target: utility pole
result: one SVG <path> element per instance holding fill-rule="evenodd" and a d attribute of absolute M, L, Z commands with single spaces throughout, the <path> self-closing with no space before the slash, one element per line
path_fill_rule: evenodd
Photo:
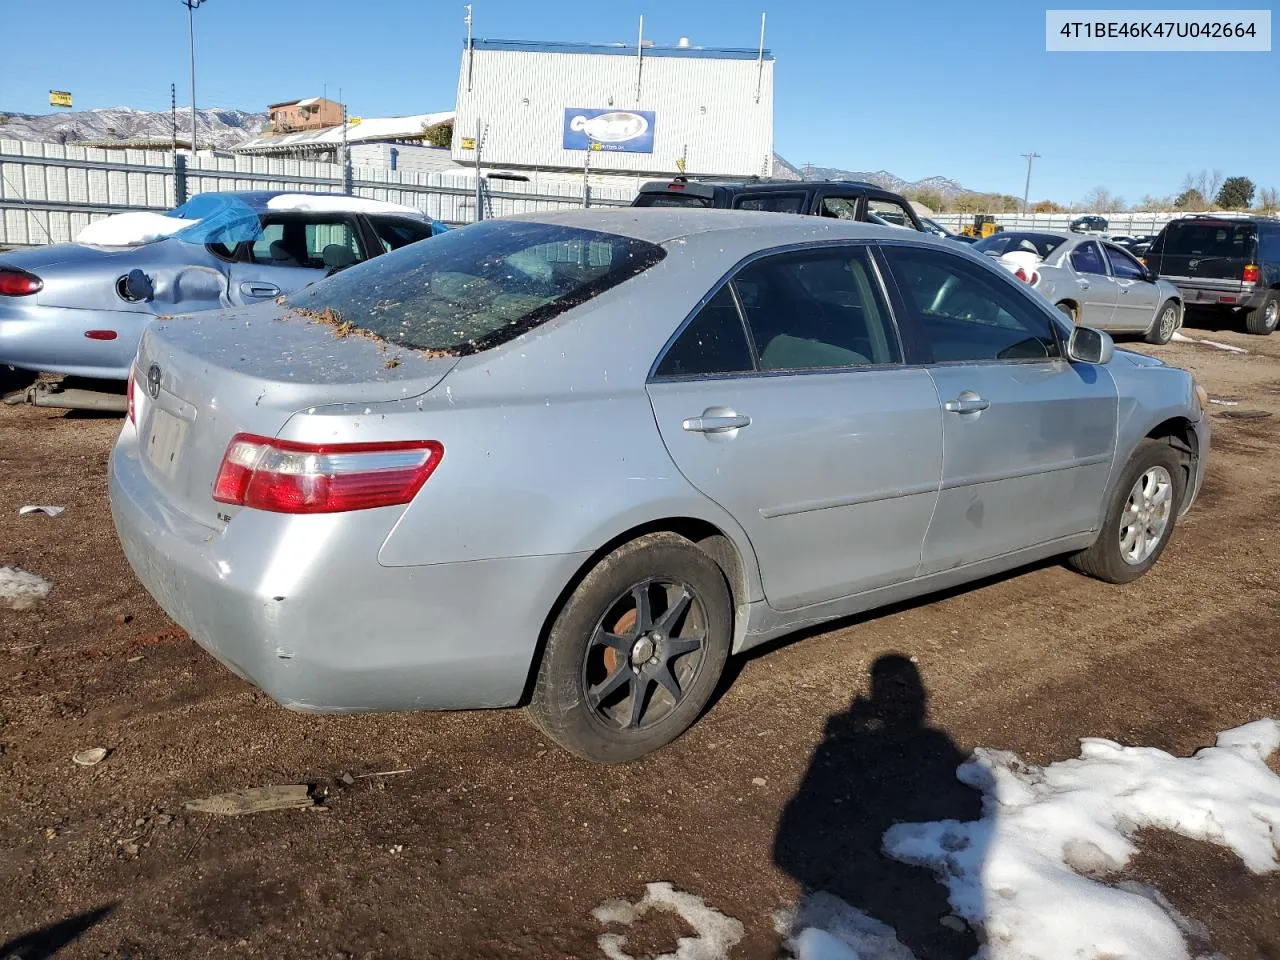
<path fill-rule="evenodd" d="M 196 151 L 197 125 L 195 67 L 194 20 L 194 10 L 202 5 L 207 0 L 179 0 L 187 7 L 189 16 L 190 71 L 191 83 L 191 151 L 194 158 Z"/>
<path fill-rule="evenodd" d="M 1029 193 L 1030 187 L 1032 166 L 1033 160 L 1040 157 L 1039 153 L 1031 152 L 1029 153 L 1020 155 L 1027 160 L 1027 172 L 1023 203 L 1023 215 L 1027 216 L 1029 208 Z"/>
<path fill-rule="evenodd" d="M 177 153 L 177 125 L 176 102 L 176 84 L 171 83 L 171 115 L 172 137 L 172 147 L 175 157 Z"/>

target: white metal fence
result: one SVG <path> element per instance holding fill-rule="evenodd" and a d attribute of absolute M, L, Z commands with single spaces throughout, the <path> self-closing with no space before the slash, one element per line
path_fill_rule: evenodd
<path fill-rule="evenodd" d="M 475 174 L 391 170 L 353 166 L 347 183 L 341 164 L 252 156 L 202 155 L 192 158 L 161 151 L 115 150 L 0 139 L 0 246 L 34 245 L 69 241 L 92 220 L 127 210 L 166 210 L 200 192 L 239 190 L 280 190 L 340 193 L 348 183 L 353 195 L 408 205 L 446 223 L 465 223 L 478 219 Z M 558 183 L 487 179 L 481 182 L 480 201 L 484 218 L 530 211 L 582 207 L 582 181 Z M 616 186 L 591 185 L 587 196 L 590 206 L 627 205 L 636 191 Z"/>
<path fill-rule="evenodd" d="M 1189 211 L 1166 211 L 1162 212 L 1133 212 L 1096 214 L 1108 221 L 1108 233 L 1113 235 L 1136 236 L 1158 233 L 1163 226 L 1171 220 L 1188 215 Z M 1071 222 L 1086 214 L 1078 211 L 1074 213 L 1046 214 L 994 214 L 994 221 L 1006 230 L 1036 230 L 1067 231 Z M 931 219 L 954 231 L 973 223 L 975 214 L 931 214 Z"/>

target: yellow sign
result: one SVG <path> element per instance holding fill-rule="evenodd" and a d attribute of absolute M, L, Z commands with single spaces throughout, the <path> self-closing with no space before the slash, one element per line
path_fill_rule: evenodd
<path fill-rule="evenodd" d="M 66 91 L 49 90 L 49 99 L 50 105 L 69 108 L 73 105 L 71 93 Z"/>
<path fill-rule="evenodd" d="M 683 174 L 686 168 L 686 162 L 684 156 L 676 159 L 675 163 L 678 171 Z"/>
<path fill-rule="evenodd" d="M 476 141 L 474 137 L 463 137 L 461 140 L 461 149 L 466 150 L 474 150 L 476 146 Z"/>
<path fill-rule="evenodd" d="M 353 116 L 348 118 L 348 122 L 350 126 L 356 126 L 362 123 L 363 118 L 359 116 Z"/>

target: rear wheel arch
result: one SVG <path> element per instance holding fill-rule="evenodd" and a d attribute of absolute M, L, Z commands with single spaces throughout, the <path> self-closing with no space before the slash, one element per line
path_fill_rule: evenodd
<path fill-rule="evenodd" d="M 583 562 L 564 586 L 547 612 L 538 634 L 537 645 L 529 666 L 522 702 L 527 702 L 532 692 L 545 651 L 550 631 L 567 602 L 588 574 L 606 557 L 626 544 L 655 533 L 671 533 L 686 539 L 709 557 L 721 570 L 729 590 L 734 612 L 734 638 L 738 636 L 746 615 L 742 608 L 751 598 L 749 571 L 742 553 L 733 539 L 712 522 L 692 517 L 668 517 L 634 526 L 609 539 Z"/>

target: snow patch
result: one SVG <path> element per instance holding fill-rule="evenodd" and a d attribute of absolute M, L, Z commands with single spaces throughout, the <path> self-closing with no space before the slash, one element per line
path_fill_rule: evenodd
<path fill-rule="evenodd" d="M 645 897 L 634 903 L 624 900 L 609 900 L 593 910 L 592 914 L 600 923 L 628 926 L 653 909 L 675 912 L 696 932 L 696 936 L 678 938 L 676 952 L 661 955 L 653 960 L 727 960 L 732 949 L 742 938 L 745 933 L 743 923 L 712 908 L 695 895 L 677 890 L 668 882 L 647 883 Z M 609 960 L 636 960 L 624 950 L 627 941 L 626 934 L 605 932 L 598 937 L 599 948 Z"/>
<path fill-rule="evenodd" d="M 915 960 L 914 954 L 900 942 L 891 927 L 829 893 L 817 892 L 805 897 L 795 911 L 781 912 L 775 916 L 775 929 L 786 938 L 784 944 L 797 960 Z"/>
<path fill-rule="evenodd" d="M 75 243 L 105 246 L 123 246 L 141 244 L 164 238 L 194 225 L 199 222 L 145 211 L 135 211 L 112 215 L 89 224 L 77 235 Z"/>
<path fill-rule="evenodd" d="M 1171 339 L 1175 341 L 1193 343 L 1204 345 L 1224 351 L 1239 354 L 1247 354 L 1249 350 L 1232 345 L 1206 339 L 1195 338 L 1187 336 L 1179 332 L 1175 332 Z"/>
<path fill-rule="evenodd" d="M 1140 828 L 1161 828 L 1230 848 L 1254 873 L 1276 871 L 1280 826 L 1280 779 L 1267 767 L 1266 758 L 1280 746 L 1280 723 L 1266 719 L 1220 734 L 1216 745 L 1183 759 L 1153 748 L 1128 747 L 1096 737 L 1082 740 L 1081 758 L 1040 767 L 1024 763 L 1013 753 L 981 748 L 957 771 L 960 780 L 984 793 L 984 816 L 980 821 L 897 824 L 885 833 L 884 852 L 899 860 L 932 869 L 947 886 L 954 912 L 984 932 L 985 956 L 1002 960 L 1110 957 L 1181 960 L 1190 956 L 1183 936 L 1193 932 L 1160 895 L 1134 884 L 1107 885 L 1095 879 L 1122 869 L 1136 851 L 1132 838 Z"/>
<path fill-rule="evenodd" d="M 424 213 L 416 208 L 394 203 L 358 197 L 330 194 L 284 194 L 270 198 L 267 202 L 267 207 L 272 210 L 319 212 L 401 213 L 422 217 Z"/>
<path fill-rule="evenodd" d="M 0 566 L 0 606 L 16 610 L 24 610 L 34 606 L 48 595 L 52 587 L 51 583 L 36 575 L 15 567 Z"/>

